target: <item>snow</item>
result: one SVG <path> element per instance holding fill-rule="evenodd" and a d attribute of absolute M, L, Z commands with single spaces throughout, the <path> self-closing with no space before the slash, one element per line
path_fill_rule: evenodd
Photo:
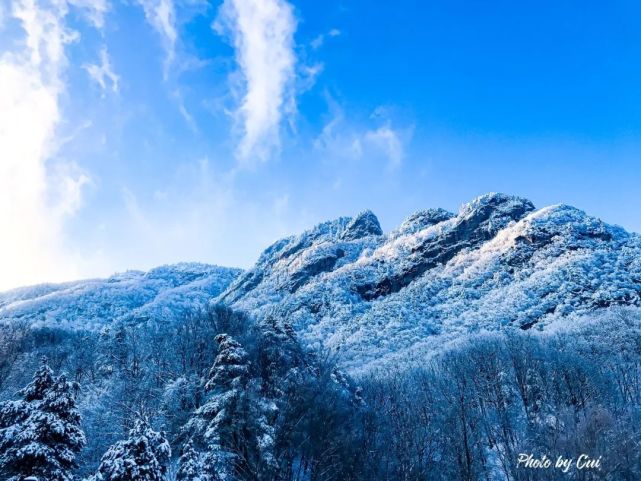
<path fill-rule="evenodd" d="M 641 303 L 641 239 L 570 206 L 556 205 L 536 210 L 528 200 L 499 194 L 488 194 L 463 205 L 456 216 L 441 210 L 422 211 L 409 217 L 398 229 L 386 235 L 368 236 L 344 242 L 340 233 L 350 221 L 343 218 L 319 226 L 299 236 L 279 241 L 278 248 L 265 251 L 253 269 L 240 276 L 218 300 L 261 317 L 268 313 L 288 319 L 308 343 L 338 351 L 345 366 L 357 371 L 438 349 L 449 340 L 485 329 L 498 329 L 508 326 L 540 329 L 572 314 L 586 313 L 612 305 Z M 331 268 L 309 274 L 307 267 L 338 249 L 345 253 Z M 387 282 L 400 282 L 400 288 L 365 299 L 360 292 L 362 286 L 385 286 Z M 301 284 L 294 292 L 286 288 L 293 277 Z M 245 280 L 249 277 L 260 280 L 247 288 Z M 421 273 L 431 254 L 437 259 Z M 451 257 L 437 257 L 451 251 Z"/>
<path fill-rule="evenodd" d="M 375 215 L 370 211 L 321 223 L 310 230 L 275 242 L 261 254 L 255 266 L 247 271 L 197 264 L 168 265 L 147 272 L 131 271 L 110 278 L 24 288 L 0 294 L 0 324 L 24 320 L 31 324 L 96 330 L 113 321 L 142 321 L 163 322 L 179 319 L 181 314 L 217 302 L 248 312 L 259 319 L 269 315 L 287 320 L 308 345 L 333 350 L 346 368 L 356 371 L 436 350 L 451 341 L 485 329 L 522 328 L 544 329 L 550 324 L 614 305 L 639 305 L 641 301 L 641 237 L 590 216 L 576 208 L 562 204 L 536 209 L 529 200 L 492 192 L 463 205 L 456 215 L 441 209 L 425 209 L 409 216 L 397 229 L 383 234 Z"/>
<path fill-rule="evenodd" d="M 56 285 L 42 285 L 0 293 L 0 324 L 19 320 L 28 322 L 31 326 L 52 326 L 64 328 L 95 330 L 110 322 L 120 320 L 141 320 L 174 318 L 184 312 L 205 306 L 210 299 L 218 295 L 240 274 L 241 270 L 195 263 L 183 263 L 174 265 L 158 267 L 147 272 L 131 271 L 114 275 L 106 279 L 95 279 Z"/>

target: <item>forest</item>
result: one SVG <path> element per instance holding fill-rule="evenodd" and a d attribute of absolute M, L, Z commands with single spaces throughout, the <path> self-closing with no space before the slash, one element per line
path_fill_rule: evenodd
<path fill-rule="evenodd" d="M 98 332 L 29 327 L 15 322 L 0 329 L 0 478 L 9 481 L 195 481 L 306 480 L 553 481 L 557 479 L 631 481 L 641 480 L 641 314 L 633 308 L 611 309 L 568 325 L 551 326 L 544 331 L 513 329 L 476 333 L 435 353 L 353 375 L 340 369 L 340 352 L 302 345 L 288 321 L 269 315 L 259 321 L 223 306 L 214 306 L 185 315 L 178 323 L 115 323 Z M 529 469 L 517 463 L 521 453 L 577 459 L 581 454 L 602 459 L 600 469 L 559 471 L 552 469 Z"/>

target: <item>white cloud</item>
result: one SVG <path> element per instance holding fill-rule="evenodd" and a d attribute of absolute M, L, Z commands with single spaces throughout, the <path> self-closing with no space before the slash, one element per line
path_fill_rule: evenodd
<path fill-rule="evenodd" d="M 341 31 L 335 28 L 325 34 L 321 34 L 314 38 L 310 43 L 311 47 L 316 50 L 323 46 L 327 37 L 337 37 L 341 35 Z"/>
<path fill-rule="evenodd" d="M 175 57 L 177 40 L 178 36 L 176 26 L 176 19 L 175 6 L 172 0 L 138 0 L 144 11 L 147 22 L 152 26 L 160 36 L 163 48 L 165 52 L 164 71 L 165 78 L 167 78 L 169 69 L 174 61 Z"/>
<path fill-rule="evenodd" d="M 107 0 L 69 0 L 69 4 L 81 9 L 90 22 L 95 28 L 100 30 L 104 27 L 105 17 L 109 9 L 109 5 Z"/>
<path fill-rule="evenodd" d="M 291 5 L 283 0 L 226 0 L 221 7 L 214 27 L 219 34 L 225 34 L 229 36 L 236 52 L 236 59 L 242 75 L 242 87 L 243 97 L 235 116 L 242 130 L 242 137 L 236 153 L 242 164 L 250 164 L 257 160 L 265 161 L 280 145 L 280 124 L 284 116 L 293 114 L 295 110 L 294 87 L 296 57 L 294 51 L 294 34 L 296 27 L 296 22 Z"/>
<path fill-rule="evenodd" d="M 364 133 L 363 137 L 364 141 L 371 144 L 376 148 L 384 152 L 387 157 L 391 167 L 396 167 L 400 165 L 404 155 L 404 150 L 398 132 L 393 129 L 390 125 L 385 125 L 373 130 L 369 130 Z"/>
<path fill-rule="evenodd" d="M 107 49 L 103 47 L 100 53 L 100 65 L 94 64 L 85 65 L 84 68 L 92 79 L 99 84 L 103 92 L 109 88 L 109 85 L 114 93 L 118 93 L 119 83 L 119 76 L 113 71 L 107 50 Z"/>
<path fill-rule="evenodd" d="M 393 127 L 383 108 L 377 108 L 366 124 L 347 121 L 342 108 L 328 95 L 328 102 L 332 116 L 314 141 L 314 149 L 323 152 L 325 156 L 336 159 L 357 160 L 364 158 L 373 161 L 379 159 L 385 160 L 388 168 L 393 169 L 399 167 L 405 157 L 405 149 L 404 145 L 411 137 L 413 128 L 409 127 L 399 129 Z M 379 123 L 373 127 L 371 123 Z"/>
<path fill-rule="evenodd" d="M 61 118 L 59 98 L 63 90 L 62 75 L 67 63 L 65 46 L 77 39 L 77 34 L 65 26 L 64 20 L 68 12 L 68 4 L 64 1 L 14 0 L 7 14 L 15 17 L 22 27 L 22 41 L 16 51 L 0 51 L 0 221 L 3 233 L 0 237 L 0 289 L 29 283 L 67 279 L 76 275 L 75 266 L 64 249 L 62 228 L 66 217 L 75 212 L 79 205 L 82 186 L 88 181 L 88 177 L 72 166 L 62 163 L 52 165 L 51 161 L 57 147 L 56 128 Z"/>

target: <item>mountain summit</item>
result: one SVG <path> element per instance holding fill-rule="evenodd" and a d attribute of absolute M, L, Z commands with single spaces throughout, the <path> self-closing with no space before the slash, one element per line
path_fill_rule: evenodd
<path fill-rule="evenodd" d="M 641 305 L 641 237 L 603 222 L 571 206 L 557 205 L 538 209 L 527 199 L 491 192 L 463 205 L 457 214 L 438 208 L 419 211 L 409 216 L 397 229 L 385 234 L 372 211 L 324 222 L 303 233 L 277 241 L 262 253 L 254 267 L 246 272 L 197 264 L 167 266 L 147 272 L 131 272 L 104 279 L 20 289 L 0 294 L 0 322 L 24 321 L 32 324 L 84 329 L 118 320 L 140 322 L 178 319 L 183 312 L 215 302 L 248 313 L 258 319 L 269 315 L 287 320 L 306 343 L 337 351 L 344 366 L 358 371 L 399 359 L 436 352 L 446 343 L 478 331 L 504 328 L 543 329 L 553 323 L 567 321 L 612 305 Z"/>
<path fill-rule="evenodd" d="M 435 351 L 445 342 L 479 330 L 506 327 L 543 329 L 550 324 L 614 305 L 639 304 L 641 299 L 641 241 L 639 236 L 605 223 L 570 206 L 558 205 L 537 209 L 527 199 L 491 192 L 463 205 L 456 215 L 440 208 L 421 211 L 408 217 L 398 229 L 386 234 L 381 233 L 376 217 L 369 210 L 353 219 L 343 218 L 321 224 L 299 235 L 280 240 L 264 251 L 253 268 L 239 276 L 217 300 L 260 317 L 269 314 L 288 319 L 307 342 L 339 350 L 344 363 L 354 369 L 384 363 L 399 356 Z"/>

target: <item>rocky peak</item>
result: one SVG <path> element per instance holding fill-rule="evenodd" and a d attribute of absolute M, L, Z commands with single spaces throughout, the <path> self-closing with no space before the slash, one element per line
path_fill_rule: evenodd
<path fill-rule="evenodd" d="M 402 235 L 413 234 L 419 231 L 450 219 L 454 217 L 454 214 L 441 208 L 418 211 L 406 218 L 397 230 L 398 235 Z"/>
<path fill-rule="evenodd" d="M 379 221 L 372 211 L 366 209 L 351 220 L 341 235 L 341 240 L 354 240 L 369 236 L 377 236 L 383 234 Z"/>
<path fill-rule="evenodd" d="M 393 274 L 386 275 L 374 282 L 368 282 L 357 286 L 356 289 L 363 299 L 368 301 L 397 292 L 406 287 L 429 270 L 446 263 L 464 249 L 473 249 L 492 238 L 502 229 L 511 223 L 520 220 L 528 213 L 534 211 L 534 205 L 528 200 L 503 194 L 491 193 L 479 197 L 467 204 L 463 205 L 456 217 L 447 218 L 447 213 L 443 215 L 443 221 L 452 219 L 445 228 L 437 234 L 423 237 L 413 246 L 411 254 Z"/>
<path fill-rule="evenodd" d="M 499 193 L 489 193 L 478 197 L 472 201 L 462 206 L 457 217 L 462 221 L 466 221 L 472 224 L 478 224 L 488 221 L 492 222 L 493 224 L 500 223 L 502 227 L 511 221 L 519 220 L 528 213 L 534 211 L 535 207 L 532 202 L 526 199 Z"/>
<path fill-rule="evenodd" d="M 258 285 L 249 291 L 222 299 L 233 306 L 257 314 L 278 311 L 310 342 L 341 348 L 342 356 L 362 360 L 365 351 L 372 363 L 402 347 L 411 351 L 436 349 L 442 342 L 468 330 L 491 329 L 509 325 L 526 329 L 538 324 L 542 328 L 567 317 L 617 305 L 641 305 L 641 237 L 600 221 L 573 207 L 558 205 L 535 210 L 533 203 L 523 198 L 491 192 L 463 205 L 455 215 L 441 209 L 422 210 L 411 215 L 390 235 L 380 235 L 380 225 L 369 211 L 322 229 L 324 234 L 291 258 L 276 258 L 251 279 Z M 292 247 L 298 241 L 286 242 Z"/>

